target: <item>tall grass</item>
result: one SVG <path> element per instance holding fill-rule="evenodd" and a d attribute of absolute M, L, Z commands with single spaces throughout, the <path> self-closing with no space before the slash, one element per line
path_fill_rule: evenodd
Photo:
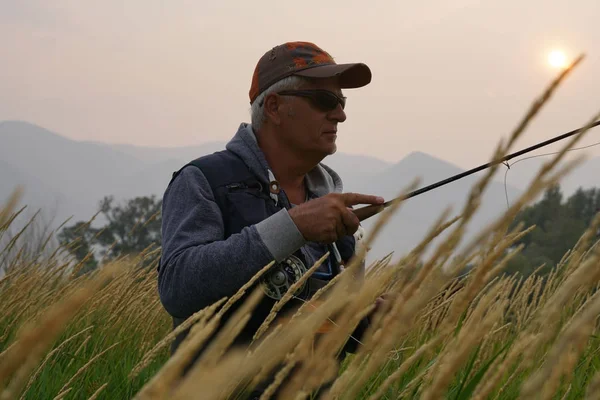
<path fill-rule="evenodd" d="M 116 260 L 89 274 L 78 275 L 79 266 L 66 259 L 63 247 L 39 257 L 23 257 L 12 239 L 6 275 L 0 280 L 0 399 L 123 399 L 241 398 L 268 376 L 275 376 L 262 399 L 277 393 L 281 399 L 306 399 L 318 392 L 325 399 L 423 398 L 430 399 L 598 398 L 600 392 L 598 316 L 600 312 L 600 251 L 596 239 L 600 216 L 595 219 L 579 241 L 548 276 L 508 276 L 501 273 L 505 264 L 521 250 L 514 243 L 533 228 L 524 226 L 508 231 L 519 210 L 576 166 L 578 161 L 561 164 L 565 153 L 586 134 L 585 128 L 545 164 L 524 194 L 508 210 L 462 248 L 458 246 L 497 167 L 488 169 L 474 186 L 463 209 L 453 219 L 449 210 L 443 213 L 419 245 L 395 263 L 388 257 L 370 266 L 363 281 L 356 278 L 361 259 L 392 214 L 402 208 L 403 193 L 389 209 L 383 212 L 353 261 L 338 278 L 302 306 L 291 318 L 277 318 L 283 302 L 274 306 L 273 317 L 264 322 L 250 349 L 232 348 L 231 343 L 264 293 L 252 284 L 270 265 L 266 267 L 236 294 L 194 314 L 180 329 L 171 333 L 171 321 L 159 302 L 156 287 L 157 252 Z M 505 143 L 499 143 L 493 159 L 506 155 L 537 113 L 580 59 L 562 73 L 532 106 Z M 247 290 L 251 293 L 185 376 L 180 374 L 198 348 L 206 342 L 225 313 Z M 360 320 L 368 314 L 372 322 L 357 351 L 340 362 L 338 354 Z M 0 210 L 0 236 L 7 231 L 14 219 L 17 196 Z M 190 334 L 171 358 L 168 346 L 180 330 L 191 327 Z M 442 233 L 449 233 L 436 247 L 432 241 Z M 373 305 L 382 295 L 386 299 L 376 310 Z M 326 323 L 331 329 L 316 333 Z"/>

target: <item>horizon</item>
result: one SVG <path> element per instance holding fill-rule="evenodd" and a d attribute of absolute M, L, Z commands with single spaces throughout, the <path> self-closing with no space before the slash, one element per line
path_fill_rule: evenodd
<path fill-rule="evenodd" d="M 167 6 L 155 0 L 134 0 L 124 5 L 113 0 L 94 5 L 62 0 L 59 7 L 35 0 L 0 4 L 0 43 L 4 49 L 3 73 L 0 77 L 0 120 L 23 120 L 75 140 L 144 147 L 175 148 L 229 140 L 241 122 L 249 122 L 248 88 L 251 74 L 259 57 L 274 45 L 290 40 L 310 40 L 331 53 L 338 63 L 363 61 L 373 70 L 373 81 L 365 88 L 346 90 L 348 120 L 339 126 L 338 151 L 349 154 L 364 155 L 395 163 L 416 150 L 465 168 L 486 162 L 500 139 L 506 138 L 560 70 L 559 64 L 585 52 L 586 59 L 561 86 L 513 149 L 520 149 L 582 126 L 600 109 L 600 82 L 593 73 L 600 68 L 600 45 L 592 38 L 600 36 L 600 28 L 595 21 L 600 5 L 593 0 L 567 4 L 533 0 L 524 4 L 515 0 L 499 3 L 463 0 L 450 4 L 440 0 L 408 5 L 385 0 L 366 8 L 363 3 L 337 0 L 325 3 L 310 0 L 301 7 L 290 4 L 244 3 L 192 4 L 174 1 Z M 248 21 L 261 21 L 268 15 L 268 23 L 248 25 Z M 595 143 L 592 133 L 580 145 Z M 586 152 L 600 156 L 598 148 Z"/>
<path fill-rule="evenodd" d="M 123 146 L 134 147 L 142 149 L 159 150 L 163 149 L 176 150 L 183 150 L 192 147 L 200 147 L 214 145 L 224 146 L 228 140 L 214 140 L 189 146 L 162 146 L 140 145 L 129 143 L 108 142 L 95 140 L 79 139 L 70 138 L 60 133 L 34 123 L 28 121 L 18 120 L 0 120 L 0 126 L 4 123 L 20 123 L 29 125 L 39 129 L 43 129 L 51 133 L 64 139 L 80 143 L 110 146 Z M 326 159 L 337 154 L 351 156 L 371 158 L 380 162 L 386 163 L 388 167 L 392 167 L 414 155 L 422 154 L 438 161 L 444 162 L 464 171 L 480 166 L 491 161 L 490 158 L 483 159 L 476 164 L 464 166 L 452 161 L 435 155 L 421 149 L 414 149 L 406 153 L 400 158 L 396 160 L 387 160 L 371 154 L 343 151 L 338 148 L 335 154 L 326 157 L 323 162 L 327 163 Z M 565 155 L 565 161 L 579 155 L 574 152 L 570 152 Z M 600 152 L 591 156 L 579 167 L 576 170 L 584 165 L 588 161 L 600 156 Z M 521 148 L 513 148 L 512 153 L 523 149 Z M 511 161 L 513 162 L 518 161 L 519 157 Z M 596 130 L 600 131 L 600 127 L 597 127 Z M 600 141 L 594 145 L 600 145 Z"/>
<path fill-rule="evenodd" d="M 115 143 L 82 139 L 76 139 L 70 138 L 60 133 L 34 123 L 28 121 L 16 120 L 0 120 L 0 126 L 4 123 L 13 123 L 26 124 L 39 129 L 43 129 L 51 133 L 64 139 L 80 143 L 107 145 L 108 146 L 125 146 L 156 150 L 165 149 L 177 150 L 189 148 L 190 146 L 147 146 L 128 143 Z M 401 159 L 394 162 L 385 160 L 372 155 L 361 153 L 351 153 L 337 150 L 336 154 L 340 154 L 373 158 L 379 161 L 384 162 L 390 165 L 393 165 L 403 160 L 409 156 L 415 154 L 421 154 L 452 164 L 459 168 L 459 166 L 441 158 L 432 155 L 424 151 L 418 150 L 414 150 L 407 154 Z M 221 141 L 215 140 L 210 142 L 200 143 L 191 147 L 200 147 L 213 144 L 226 144 L 226 141 Z"/>

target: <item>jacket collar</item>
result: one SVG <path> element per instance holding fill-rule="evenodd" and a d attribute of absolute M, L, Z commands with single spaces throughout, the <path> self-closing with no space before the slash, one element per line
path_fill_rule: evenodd
<path fill-rule="evenodd" d="M 251 171 L 265 184 L 271 184 L 275 177 L 270 169 L 265 157 L 258 145 L 256 137 L 251 125 L 243 122 L 239 127 L 234 137 L 226 144 L 226 149 L 234 153 L 241 158 Z M 333 192 L 341 193 L 343 189 L 342 179 L 333 169 L 322 163 L 320 163 L 315 167 L 305 177 L 308 190 L 320 197 Z"/>

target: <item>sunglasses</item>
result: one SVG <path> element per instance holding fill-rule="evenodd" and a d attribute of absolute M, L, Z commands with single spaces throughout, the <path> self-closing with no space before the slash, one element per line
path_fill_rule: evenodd
<path fill-rule="evenodd" d="M 340 104 L 343 110 L 345 107 L 346 101 L 346 97 L 340 97 L 330 91 L 322 89 L 316 89 L 312 90 L 287 90 L 278 92 L 279 95 L 296 96 L 308 98 L 313 105 L 321 111 L 328 112 L 333 110 Z"/>

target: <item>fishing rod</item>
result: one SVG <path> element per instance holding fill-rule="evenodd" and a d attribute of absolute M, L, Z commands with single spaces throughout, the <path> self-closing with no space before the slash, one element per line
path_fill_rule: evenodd
<path fill-rule="evenodd" d="M 497 160 L 483 164 L 479 166 L 455 175 L 409 193 L 401 198 L 408 199 L 438 188 L 498 164 L 506 162 L 514 158 L 567 138 L 581 132 L 584 128 L 579 128 L 539 143 L 503 157 Z M 371 205 L 359 208 L 353 211 L 360 221 L 366 220 L 382 211 L 400 198 L 396 198 L 388 201 L 381 205 Z M 587 128 L 591 129 L 600 125 L 599 120 Z"/>

